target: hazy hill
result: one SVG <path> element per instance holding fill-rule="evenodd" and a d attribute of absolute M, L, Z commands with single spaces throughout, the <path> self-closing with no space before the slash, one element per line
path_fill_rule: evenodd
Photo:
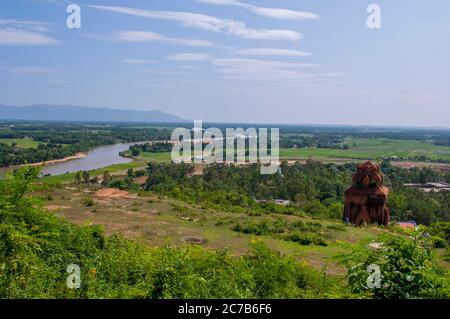
<path fill-rule="evenodd" d="M 143 111 L 119 109 L 114 109 L 94 107 L 89 107 L 70 105 L 44 105 L 14 106 L 0 105 L 0 120 L 13 120 L 46 121 L 82 121 L 115 122 L 186 122 L 186 120 L 171 114 L 161 111 L 156 110 L 150 111 Z"/>

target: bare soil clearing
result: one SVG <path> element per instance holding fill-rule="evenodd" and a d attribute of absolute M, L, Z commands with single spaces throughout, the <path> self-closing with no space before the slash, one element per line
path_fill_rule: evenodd
<path fill-rule="evenodd" d="M 99 190 L 93 195 L 97 198 L 102 199 L 135 199 L 138 197 L 134 194 L 132 194 L 126 191 L 121 190 L 112 188 L 107 188 Z"/>

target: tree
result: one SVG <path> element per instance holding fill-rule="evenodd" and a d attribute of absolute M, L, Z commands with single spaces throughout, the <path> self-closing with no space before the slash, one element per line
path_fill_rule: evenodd
<path fill-rule="evenodd" d="M 135 157 L 136 157 L 140 155 L 140 151 L 137 149 L 133 149 L 132 152 L 132 156 Z"/>
<path fill-rule="evenodd" d="M 89 184 L 90 180 L 90 175 L 88 171 L 83 171 L 83 181 L 85 184 Z"/>
<path fill-rule="evenodd" d="M 111 178 L 110 174 L 108 170 L 107 170 L 103 172 L 103 178 L 102 185 L 106 186 L 110 183 L 111 179 Z"/>
<path fill-rule="evenodd" d="M 75 184 L 79 185 L 81 182 L 81 175 L 80 171 L 78 171 L 75 176 L 74 183 L 75 181 Z"/>

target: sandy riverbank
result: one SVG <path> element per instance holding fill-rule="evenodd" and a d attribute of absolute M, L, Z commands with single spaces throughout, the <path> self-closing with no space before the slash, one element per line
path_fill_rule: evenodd
<path fill-rule="evenodd" d="M 85 153 L 81 153 L 81 152 L 72 156 L 64 157 L 66 158 L 57 159 L 46 161 L 36 163 L 28 164 L 25 165 L 35 166 L 48 165 L 64 162 L 66 162 L 72 160 L 83 158 L 87 156 L 87 154 Z"/>

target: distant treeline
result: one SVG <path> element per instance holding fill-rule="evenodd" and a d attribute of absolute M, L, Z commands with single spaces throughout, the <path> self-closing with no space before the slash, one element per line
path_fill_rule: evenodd
<path fill-rule="evenodd" d="M 280 139 L 280 147 L 287 148 L 300 148 L 315 147 L 319 148 L 340 149 L 345 149 L 349 147 L 344 144 L 344 136 L 338 135 L 331 133 L 321 133 L 312 135 L 310 134 L 301 135 L 297 134 L 287 135 L 282 135 Z"/>
<path fill-rule="evenodd" d="M 165 142 L 155 142 L 153 143 L 148 143 L 132 145 L 129 147 L 130 153 L 131 151 L 132 156 L 139 156 L 140 152 L 150 152 L 154 153 L 171 152 L 173 146 L 171 143 Z"/>
<path fill-rule="evenodd" d="M 74 155 L 79 152 L 84 152 L 101 145 L 107 145 L 122 142 L 133 142 L 151 140 L 160 140 L 170 138 L 171 131 L 169 129 L 162 127 L 137 128 L 118 125 L 93 125 L 71 124 L 16 124 L 0 129 L 0 138 L 30 138 L 41 143 L 35 148 L 21 148 L 14 145 L 8 145 L 0 143 L 0 167 L 52 160 Z"/>
<path fill-rule="evenodd" d="M 293 165 L 281 164 L 281 173 L 273 175 L 260 175 L 259 165 L 241 166 L 229 166 L 221 164 L 210 165 L 205 168 L 202 176 L 192 176 L 193 165 L 183 164 L 148 163 L 148 179 L 145 185 L 146 189 L 165 194 L 192 203 L 199 203 L 207 207 L 225 210 L 259 213 L 268 213 L 272 212 L 292 214 L 305 214 L 315 217 L 338 219 L 342 217 L 344 192 L 351 184 L 351 175 L 356 169 L 356 164 L 338 165 L 309 161 L 305 164 L 297 163 Z M 408 170 L 394 167 L 388 162 L 383 162 L 382 167 L 385 174 L 385 182 L 392 189 L 388 203 L 394 220 L 413 219 L 420 223 L 428 225 L 438 221 L 450 221 L 450 193 L 424 193 L 419 190 L 404 187 L 404 183 L 422 183 L 434 181 L 450 181 L 450 174 L 441 174 L 425 168 Z M 287 206 L 275 205 L 269 201 L 276 199 L 290 200 L 291 204 Z M 264 200 L 263 205 L 257 200 Z"/>

